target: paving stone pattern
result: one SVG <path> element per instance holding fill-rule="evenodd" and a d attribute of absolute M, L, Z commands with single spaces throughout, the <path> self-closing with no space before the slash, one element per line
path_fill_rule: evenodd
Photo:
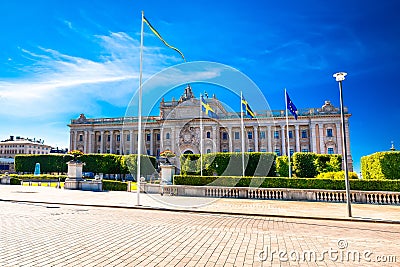
<path fill-rule="evenodd" d="M 377 256 L 397 256 L 396 260 L 400 262 L 400 225 L 372 223 L 270 218 L 264 217 L 200 214 L 188 212 L 148 211 L 144 210 L 73 206 L 0 201 L 0 266 L 354 266 L 400 266 L 400 263 L 374 262 Z M 314 251 L 321 254 L 330 248 L 339 251 L 360 251 L 369 250 L 374 253 L 369 257 L 373 262 L 360 261 L 340 261 L 325 255 L 324 261 L 306 261 L 279 260 L 279 256 L 269 257 L 263 260 L 260 256 L 269 255 L 271 250 L 294 252 Z M 338 248 L 338 240 L 342 240 L 348 248 L 342 249 Z"/>

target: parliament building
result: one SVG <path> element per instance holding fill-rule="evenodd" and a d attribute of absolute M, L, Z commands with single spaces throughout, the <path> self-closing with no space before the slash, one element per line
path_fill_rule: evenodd
<path fill-rule="evenodd" d="M 142 117 L 143 129 L 143 145 L 142 152 L 158 157 L 161 151 L 170 150 L 177 154 L 177 160 L 182 153 L 200 153 L 200 141 L 203 140 L 203 153 L 220 152 L 242 152 L 242 133 L 240 112 L 228 112 L 215 96 L 205 99 L 207 103 L 218 116 L 212 118 L 205 115 L 200 116 L 200 99 L 195 98 L 188 84 L 179 100 L 160 101 L 160 111 L 158 116 L 148 116 Z M 285 155 L 296 152 L 314 152 L 320 154 L 343 154 L 340 109 L 332 105 L 329 101 L 325 101 L 321 108 L 298 109 L 298 117 L 296 121 L 293 116 L 289 116 L 289 137 L 287 139 L 285 110 L 275 110 L 255 113 L 255 118 L 244 117 L 244 129 L 245 151 L 250 152 L 274 152 L 278 155 Z M 72 119 L 69 125 L 70 129 L 70 150 L 80 150 L 85 153 L 137 154 L 138 132 L 138 117 L 102 118 L 87 118 L 82 113 L 78 119 Z M 349 171 L 353 169 L 353 163 L 350 151 L 349 120 L 350 115 L 345 107 L 345 117 L 348 157 Z M 200 128 L 201 124 L 203 129 L 203 137 Z M 287 150 L 289 141 L 289 152 Z"/>

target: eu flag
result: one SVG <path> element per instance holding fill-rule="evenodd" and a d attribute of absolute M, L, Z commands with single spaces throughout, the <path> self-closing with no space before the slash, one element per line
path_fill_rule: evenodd
<path fill-rule="evenodd" d="M 287 108 L 295 118 L 297 120 L 298 115 L 297 113 L 297 109 L 296 107 L 290 98 L 287 92 L 286 93 L 286 98 Z"/>
<path fill-rule="evenodd" d="M 202 111 L 206 113 L 209 117 L 214 118 L 218 118 L 217 114 L 215 112 L 211 107 L 210 105 L 206 103 L 202 95 L 201 97 L 201 103 Z"/>

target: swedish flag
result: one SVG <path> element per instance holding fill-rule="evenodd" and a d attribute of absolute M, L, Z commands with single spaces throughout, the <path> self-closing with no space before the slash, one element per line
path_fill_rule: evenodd
<path fill-rule="evenodd" d="M 154 34 L 168 47 L 174 50 L 179 53 L 185 62 L 186 62 L 186 60 L 182 52 L 178 49 L 168 44 L 157 31 L 143 15 L 143 22 L 145 22 L 149 27 Z"/>
<path fill-rule="evenodd" d="M 215 112 L 211 107 L 210 105 L 206 103 L 202 95 L 201 97 L 201 103 L 202 111 L 206 113 L 209 117 L 214 118 L 218 118 L 217 114 Z"/>
<path fill-rule="evenodd" d="M 253 112 L 248 103 L 242 95 L 242 97 L 241 102 L 243 110 L 245 111 L 246 115 L 250 116 L 252 118 L 256 117 L 255 116 L 254 112 Z"/>

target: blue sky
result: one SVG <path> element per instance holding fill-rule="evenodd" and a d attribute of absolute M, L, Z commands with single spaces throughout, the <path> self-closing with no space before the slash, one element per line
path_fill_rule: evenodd
<path fill-rule="evenodd" d="M 400 2 L 395 0 L 375 1 L 368 0 L 324 2 L 320 1 L 150 1 L 113 0 L 98 1 L 15 0 L 0 2 L 0 140 L 12 135 L 45 139 L 46 143 L 54 146 L 67 147 L 69 142 L 68 122 L 83 112 L 89 117 L 106 117 L 123 116 L 132 96 L 138 88 L 140 28 L 141 9 L 154 26 L 171 45 L 178 47 L 189 61 L 208 61 L 221 63 L 240 70 L 256 83 L 266 97 L 271 109 L 284 109 L 283 88 L 287 88 L 293 101 L 299 108 L 320 107 L 325 100 L 331 100 L 335 106 L 339 106 L 338 85 L 332 77 L 333 73 L 340 71 L 349 72 L 343 84 L 345 104 L 352 114 L 350 122 L 352 155 L 358 170 L 360 157 L 378 151 L 388 150 L 393 140 L 400 149 L 400 121 L 396 102 L 399 97 L 400 37 L 400 19 L 396 12 L 400 9 Z M 144 80 L 167 67 L 183 62 L 179 55 L 166 47 L 145 27 L 145 43 Z M 257 101 L 246 97 L 248 101 L 257 107 Z"/>

